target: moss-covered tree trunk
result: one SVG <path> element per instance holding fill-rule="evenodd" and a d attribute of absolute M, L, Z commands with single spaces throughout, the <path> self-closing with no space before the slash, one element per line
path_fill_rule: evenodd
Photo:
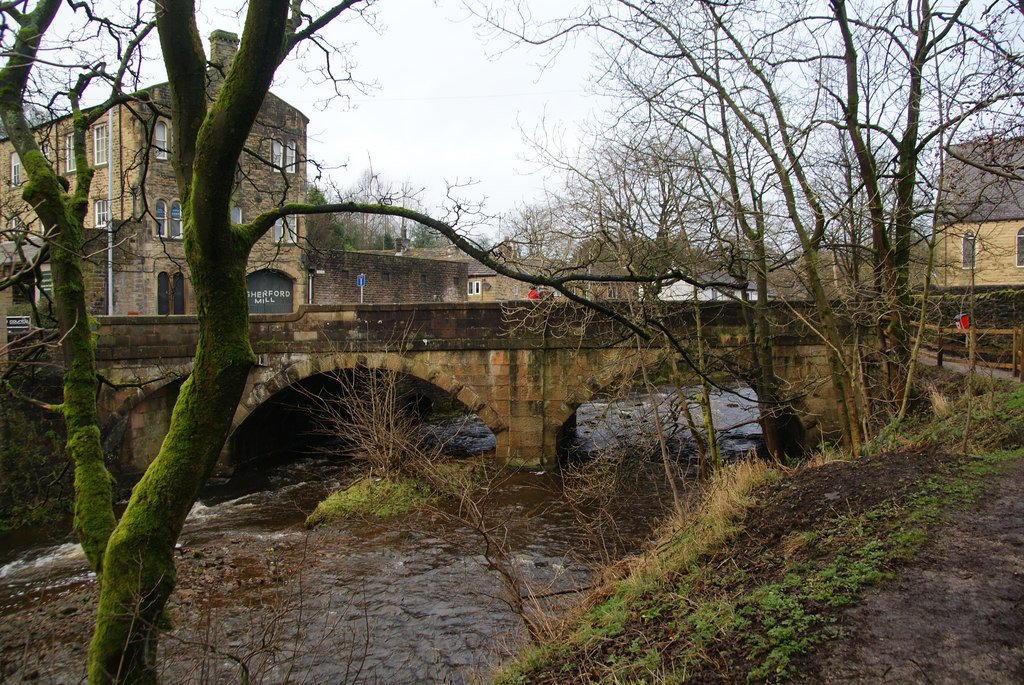
<path fill-rule="evenodd" d="M 191 2 L 165 2 L 160 8 L 157 25 L 171 88 L 174 141 L 173 159 L 183 210 L 185 248 L 196 301 L 199 337 L 192 373 L 180 390 L 166 437 L 156 458 L 135 488 L 127 508 L 107 546 L 96 627 L 90 649 L 89 682 L 155 682 L 156 636 L 162 613 L 175 582 L 174 547 L 187 513 L 218 457 L 254 358 L 248 339 L 248 305 L 245 280 L 248 255 L 257 237 L 268 229 L 273 220 L 265 217 L 245 226 L 232 226 L 228 213 L 234 174 L 223 172 L 234 168 L 285 50 L 288 0 L 251 0 L 239 50 L 216 98 L 208 105 L 206 62 Z"/>
<path fill-rule="evenodd" d="M 55 170 L 42 154 L 26 119 L 25 92 L 41 39 L 56 15 L 62 0 L 43 0 L 30 12 L 19 16 L 22 27 L 0 76 L 0 115 L 9 139 L 19 155 L 27 179 L 22 195 L 34 210 L 43 228 L 53 281 L 57 322 L 65 366 L 62 404 L 57 408 L 65 420 L 67 437 L 66 452 L 74 467 L 75 481 L 75 532 L 92 567 L 100 573 L 102 553 L 115 523 L 112 500 L 112 480 L 104 462 L 97 416 L 97 376 L 95 352 L 86 300 L 81 255 L 85 253 L 83 231 L 93 173 L 85 157 L 84 133 L 102 111 L 101 107 L 87 116 L 76 110 L 71 118 L 77 167 L 74 192 L 68 193 Z"/>
<path fill-rule="evenodd" d="M 245 252 L 240 258 L 210 259 L 192 270 L 200 321 L 200 333 L 193 371 L 181 388 L 172 416 L 169 430 L 158 455 L 135 488 L 127 508 L 107 545 L 95 633 L 90 647 L 89 682 L 155 682 L 156 639 L 162 613 L 175 582 L 174 548 L 187 514 L 218 457 L 253 360 L 246 321 Z"/>

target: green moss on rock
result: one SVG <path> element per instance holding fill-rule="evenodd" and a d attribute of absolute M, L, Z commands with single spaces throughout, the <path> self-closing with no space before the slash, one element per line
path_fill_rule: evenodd
<path fill-rule="evenodd" d="M 408 478 L 398 477 L 371 477 L 367 476 L 357 480 L 345 489 L 335 492 L 319 503 L 314 511 L 306 518 L 305 525 L 310 528 L 318 527 L 333 520 L 360 517 L 370 517 L 383 518 L 405 514 L 415 510 L 432 499 L 431 489 L 427 485 Z"/>

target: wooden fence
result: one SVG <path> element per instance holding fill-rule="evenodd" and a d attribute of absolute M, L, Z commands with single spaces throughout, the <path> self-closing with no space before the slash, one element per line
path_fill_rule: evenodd
<path fill-rule="evenodd" d="M 971 346 L 975 352 L 975 362 L 977 366 L 1007 370 L 1016 378 L 1024 380 L 1024 328 L 990 329 L 981 329 L 971 328 L 967 330 L 938 326 L 928 326 L 922 340 L 921 353 L 935 359 L 937 366 L 942 366 L 945 361 L 969 363 Z"/>

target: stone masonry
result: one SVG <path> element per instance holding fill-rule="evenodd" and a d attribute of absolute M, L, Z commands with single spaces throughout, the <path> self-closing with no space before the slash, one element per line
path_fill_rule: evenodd
<path fill-rule="evenodd" d="M 483 420 L 495 434 L 497 457 L 531 466 L 552 466 L 558 457 L 560 437 L 577 407 L 616 379 L 632 375 L 637 363 L 657 364 L 661 350 L 638 353 L 633 344 L 622 345 L 622 332 L 612 320 L 574 318 L 573 310 L 521 303 L 509 307 L 494 303 L 370 305 L 305 305 L 293 314 L 251 316 L 251 336 L 258 360 L 235 416 L 233 431 L 245 431 L 247 417 L 275 394 L 317 374 L 352 368 L 388 369 L 415 377 L 448 392 Z M 190 367 L 197 332 L 191 317 L 103 317 L 99 330 L 98 360 L 105 376 L 115 383 L 148 382 L 114 391 L 106 388 L 101 398 L 108 449 L 118 454 L 120 463 L 129 471 L 144 469 L 166 429 L 173 396 Z M 781 324 L 773 341 L 779 375 L 806 392 L 800 410 L 814 440 L 837 426 L 836 403 L 828 383 L 827 360 L 820 342 L 794 320 L 790 326 Z M 747 355 L 742 310 L 732 303 L 708 303 L 701 308 L 705 335 L 723 357 Z M 681 307 L 677 325 L 692 331 L 692 313 Z M 229 466 L 233 455 L 227 452 L 222 465 Z"/>
<path fill-rule="evenodd" d="M 364 303 L 462 302 L 466 300 L 467 263 L 462 261 L 428 259 L 372 253 L 331 251 L 311 254 L 309 263 L 313 273 L 313 291 L 312 300 L 314 304 L 360 303 L 360 289 L 357 285 L 357 276 L 362 273 L 366 278 L 362 294 Z"/>

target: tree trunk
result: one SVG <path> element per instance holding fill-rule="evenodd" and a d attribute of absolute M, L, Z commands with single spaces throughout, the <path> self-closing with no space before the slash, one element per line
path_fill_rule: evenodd
<path fill-rule="evenodd" d="M 156 632 L 167 600 L 175 584 L 174 549 L 187 513 L 217 460 L 254 358 L 248 339 L 245 269 L 247 253 L 192 265 L 200 318 L 200 333 L 193 371 L 182 387 L 172 415 L 171 426 L 158 455 L 136 487 L 126 510 L 107 546 L 95 634 L 90 647 L 89 678 L 91 683 L 155 682 Z"/>
<path fill-rule="evenodd" d="M 195 295 L 199 331 L 192 373 L 180 390 L 160 452 L 134 490 L 126 510 L 107 545 L 96 626 L 89 654 L 89 683 L 154 683 L 156 640 L 164 608 L 175 583 L 174 551 L 184 520 L 218 458 L 255 357 L 249 343 L 246 268 L 251 247 L 274 220 L 265 216 L 247 225 L 233 226 L 228 213 L 234 175 L 223 171 L 235 167 L 283 54 L 288 4 L 285 0 L 250 0 L 239 51 L 215 99 L 207 108 L 206 61 L 190 3 L 168 3 L 158 18 L 158 30 L 170 81 L 175 138 L 173 160 L 183 211 L 183 237 Z"/>

